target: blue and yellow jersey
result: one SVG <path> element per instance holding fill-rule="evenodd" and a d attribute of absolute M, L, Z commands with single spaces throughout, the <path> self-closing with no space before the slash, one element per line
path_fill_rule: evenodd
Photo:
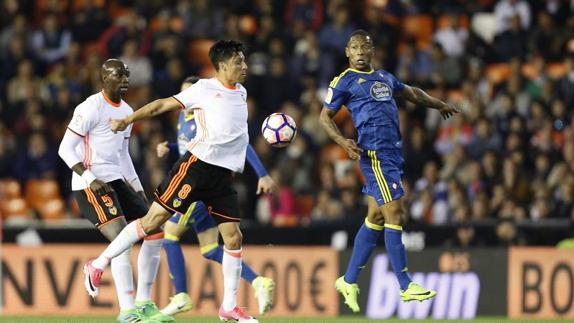
<path fill-rule="evenodd" d="M 331 81 L 324 103 L 326 107 L 337 112 L 344 104 L 351 113 L 353 123 L 358 133 L 358 144 L 363 150 L 402 149 L 402 143 L 399 125 L 398 109 L 393 96 L 402 91 L 406 86 L 393 75 L 383 70 L 374 70 L 370 72 L 364 72 L 349 68 Z"/>
<path fill-rule="evenodd" d="M 177 127 L 177 136 L 178 134 L 177 145 L 178 151 L 180 156 L 183 156 L 187 152 L 186 145 L 190 141 L 195 137 L 196 133 L 196 125 L 193 113 L 186 113 L 182 111 L 179 115 Z"/>

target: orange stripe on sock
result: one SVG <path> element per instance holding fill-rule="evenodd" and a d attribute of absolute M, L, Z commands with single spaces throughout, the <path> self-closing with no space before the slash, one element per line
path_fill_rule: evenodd
<path fill-rule="evenodd" d="M 163 239 L 164 237 L 164 233 L 163 231 L 161 232 L 147 236 L 143 239 L 146 240 L 156 240 Z"/>
<path fill-rule="evenodd" d="M 231 256 L 238 258 L 241 258 L 242 254 L 242 249 L 236 250 L 230 250 L 226 248 L 223 248 L 225 252 Z"/>

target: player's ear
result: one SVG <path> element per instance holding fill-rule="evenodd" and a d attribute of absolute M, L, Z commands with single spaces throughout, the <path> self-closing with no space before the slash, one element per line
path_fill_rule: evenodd
<path fill-rule="evenodd" d="M 349 56 L 349 50 L 347 45 L 345 48 L 345 54 L 348 59 Z"/>

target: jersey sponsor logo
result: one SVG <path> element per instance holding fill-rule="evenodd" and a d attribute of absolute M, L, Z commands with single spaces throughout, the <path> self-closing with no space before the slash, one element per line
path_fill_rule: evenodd
<path fill-rule="evenodd" d="M 333 95 L 333 91 L 332 88 L 328 88 L 327 93 L 325 97 L 325 101 L 324 102 L 328 104 L 330 104 L 332 100 Z"/>
<path fill-rule="evenodd" d="M 392 92 L 389 86 L 383 83 L 377 81 L 371 86 L 370 92 L 371 96 L 376 100 L 379 101 L 386 101 L 390 99 L 392 95 Z"/>
<path fill-rule="evenodd" d="M 400 301 L 398 291 L 399 287 L 394 275 L 391 270 L 389 260 L 386 254 L 379 254 L 374 258 L 366 312 L 367 317 L 374 319 L 386 319 L 395 316 L 401 319 L 420 319 L 430 317 L 437 319 L 472 319 L 476 317 L 478 306 L 481 286 L 481 282 L 477 273 L 471 271 L 467 272 L 416 272 L 411 274 L 413 281 L 419 282 L 427 288 L 437 290 L 437 295 L 434 300 L 421 303 L 410 302 L 406 303 Z"/>

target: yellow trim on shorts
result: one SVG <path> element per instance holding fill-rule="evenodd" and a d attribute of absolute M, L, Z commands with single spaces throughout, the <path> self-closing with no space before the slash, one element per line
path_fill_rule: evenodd
<path fill-rule="evenodd" d="M 390 224 L 385 224 L 384 227 L 387 228 L 399 231 L 402 231 L 403 230 L 402 226 Z"/>
<path fill-rule="evenodd" d="M 217 248 L 219 246 L 217 241 L 213 243 L 209 244 L 200 248 L 200 251 L 202 255 L 208 253 L 213 250 Z"/>
<path fill-rule="evenodd" d="M 370 229 L 376 230 L 379 231 L 383 230 L 384 227 L 383 226 L 372 223 L 369 220 L 368 222 L 368 218 L 365 218 L 365 225 Z"/>
<path fill-rule="evenodd" d="M 173 241 L 179 241 L 180 238 L 177 236 L 172 234 L 166 233 L 164 231 L 164 239 L 170 240 Z"/>
<path fill-rule="evenodd" d="M 368 154 L 371 159 L 372 168 L 376 178 L 376 180 L 382 195 L 384 203 L 388 203 L 392 201 L 392 197 L 388 186 L 380 166 L 380 161 L 378 161 L 375 151 L 369 149 Z"/>
<path fill-rule="evenodd" d="M 197 204 L 197 202 L 193 202 L 195 203 L 192 203 L 186 212 L 186 213 L 181 215 L 179 221 L 178 220 L 178 225 L 182 226 L 186 226 L 186 225 L 194 210 Z"/>

